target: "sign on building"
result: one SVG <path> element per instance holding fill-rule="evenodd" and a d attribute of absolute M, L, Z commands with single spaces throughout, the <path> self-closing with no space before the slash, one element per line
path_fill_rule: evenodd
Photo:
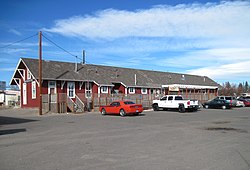
<path fill-rule="evenodd" d="M 179 91 L 179 87 L 177 86 L 169 86 L 169 91 L 177 91 L 178 92 Z"/>

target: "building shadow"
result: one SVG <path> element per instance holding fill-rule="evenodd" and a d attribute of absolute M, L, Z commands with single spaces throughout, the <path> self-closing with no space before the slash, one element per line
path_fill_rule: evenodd
<path fill-rule="evenodd" d="M 12 134 L 22 132 L 26 132 L 26 129 L 24 128 L 20 128 L 22 129 L 12 129 L 4 130 L 0 130 L 0 137 L 1 135 L 5 135 Z"/>
<path fill-rule="evenodd" d="M 39 121 L 37 120 L 30 119 L 16 118 L 10 117 L 0 116 L 0 125 L 15 124 L 27 123 L 28 122 Z"/>

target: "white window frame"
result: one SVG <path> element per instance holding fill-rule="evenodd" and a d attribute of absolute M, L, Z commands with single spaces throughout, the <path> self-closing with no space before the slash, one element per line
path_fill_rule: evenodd
<path fill-rule="evenodd" d="M 106 93 L 107 95 L 108 91 L 108 86 L 102 86 L 101 89 L 101 93 Z"/>
<path fill-rule="evenodd" d="M 90 82 L 86 82 L 85 85 L 85 97 L 88 98 L 92 98 L 92 83 Z M 89 87 L 88 88 L 88 86 L 89 86 Z M 89 95 L 88 96 L 88 94 L 89 94 Z"/>
<path fill-rule="evenodd" d="M 27 78 L 28 80 L 32 79 L 32 76 L 30 71 L 28 69 L 27 72 Z"/>
<path fill-rule="evenodd" d="M 23 94 L 22 100 L 23 98 L 23 105 L 27 105 L 27 84 L 25 83 L 23 83 L 23 93 L 22 96 Z"/>
<path fill-rule="evenodd" d="M 147 88 L 141 88 L 141 94 L 147 94 Z"/>
<path fill-rule="evenodd" d="M 51 88 L 55 88 L 55 95 L 57 90 L 56 87 L 56 81 L 52 81 L 48 81 L 48 94 L 51 94 L 50 90 Z M 49 84 L 53 82 L 54 84 L 55 85 L 50 85 L 52 84 Z"/>
<path fill-rule="evenodd" d="M 129 94 L 135 94 L 135 87 L 129 87 L 128 90 Z"/>
<path fill-rule="evenodd" d="M 36 82 L 34 81 L 32 81 L 32 89 L 31 87 L 32 91 L 32 99 L 36 99 Z"/>
<path fill-rule="evenodd" d="M 67 95 L 71 98 L 75 98 L 75 82 L 67 82 Z M 73 92 L 72 90 L 73 96 L 70 96 L 70 91 L 71 91 L 70 87 L 72 87 L 69 85 L 73 85 L 73 90 L 72 88 Z"/>

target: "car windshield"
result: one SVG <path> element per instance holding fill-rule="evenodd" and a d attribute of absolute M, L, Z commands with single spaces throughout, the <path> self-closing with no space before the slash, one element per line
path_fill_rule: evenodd
<path fill-rule="evenodd" d="M 136 104 L 134 102 L 130 101 L 125 101 L 124 104 L 127 105 L 132 104 Z"/>

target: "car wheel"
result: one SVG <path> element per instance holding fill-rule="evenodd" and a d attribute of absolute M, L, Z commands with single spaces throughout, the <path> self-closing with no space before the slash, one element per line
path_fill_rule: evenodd
<path fill-rule="evenodd" d="M 158 104 L 154 104 L 153 106 L 153 110 L 156 111 L 160 110 L 159 109 Z"/>
<path fill-rule="evenodd" d="M 226 106 L 222 106 L 222 109 L 225 110 L 226 108 Z"/>
<path fill-rule="evenodd" d="M 180 113 L 184 113 L 185 112 L 185 108 L 183 104 L 180 104 L 179 107 L 179 111 Z"/>
<path fill-rule="evenodd" d="M 205 105 L 205 108 L 208 109 L 210 107 L 207 105 Z"/>
<path fill-rule="evenodd" d="M 126 114 L 124 110 L 122 108 L 120 111 L 120 116 L 124 117 L 125 115 L 126 117 Z"/>
<path fill-rule="evenodd" d="M 101 111 L 102 116 L 103 115 L 106 115 L 106 110 L 103 108 Z"/>

